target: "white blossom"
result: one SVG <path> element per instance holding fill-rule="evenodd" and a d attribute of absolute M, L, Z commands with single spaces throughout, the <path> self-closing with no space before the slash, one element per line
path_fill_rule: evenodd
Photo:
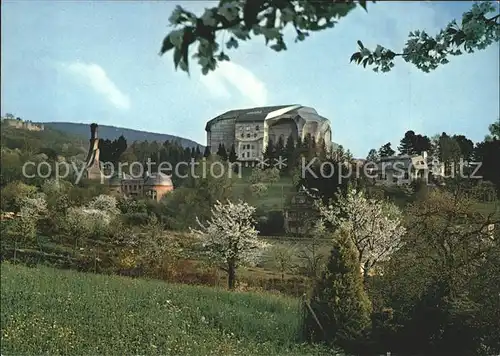
<path fill-rule="evenodd" d="M 95 233 L 99 233 L 108 227 L 111 221 L 111 218 L 109 214 L 103 210 L 93 209 L 82 207 L 70 207 L 67 212 L 66 219 L 66 223 L 67 229 L 71 231 L 74 234 L 80 236 L 89 236 Z"/>
<path fill-rule="evenodd" d="M 45 194 L 40 193 L 32 197 L 26 197 L 21 199 L 20 204 L 20 216 L 32 219 L 38 220 L 41 216 L 47 212 L 47 204 Z"/>
<path fill-rule="evenodd" d="M 259 232 L 254 228 L 255 223 L 253 216 L 255 208 L 241 201 L 235 204 L 229 201 L 225 204 L 217 201 L 212 210 L 212 218 L 206 224 L 202 224 L 197 217 L 197 222 L 201 229 L 191 229 L 192 233 L 199 238 L 210 257 L 212 260 L 228 265 L 234 262 L 234 268 L 240 263 L 249 264 L 253 264 L 257 262 L 263 250 L 269 246 L 266 242 L 259 240 L 257 236 Z"/>
<path fill-rule="evenodd" d="M 93 200 L 88 204 L 87 208 L 91 210 L 100 210 L 106 213 L 113 215 L 115 215 L 119 213 L 119 209 L 117 207 L 117 201 L 115 197 L 108 195 L 102 194 L 92 199 Z"/>
<path fill-rule="evenodd" d="M 348 191 L 345 195 L 338 194 L 338 203 L 334 206 L 332 205 L 328 206 L 318 203 L 320 215 L 328 222 L 334 226 L 345 231 L 352 239 L 359 253 L 359 260 L 364 271 L 367 272 L 377 263 L 388 259 L 392 254 L 396 250 L 401 246 L 401 237 L 405 234 L 406 230 L 402 225 L 402 214 L 398 207 L 387 201 L 366 198 L 363 193 L 353 189 Z"/>

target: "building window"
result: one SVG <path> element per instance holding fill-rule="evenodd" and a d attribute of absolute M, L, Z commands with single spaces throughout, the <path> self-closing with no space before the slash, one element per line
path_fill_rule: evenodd
<path fill-rule="evenodd" d="M 254 145 L 252 143 L 251 148 L 252 149 L 254 149 Z"/>
<path fill-rule="evenodd" d="M 255 128 L 256 131 L 259 131 L 259 127 L 258 124 Z"/>
<path fill-rule="evenodd" d="M 247 138 L 250 138 L 251 137 L 250 133 L 247 133 Z"/>
<path fill-rule="evenodd" d="M 254 133 L 254 138 L 258 137 L 257 136 L 257 133 Z"/>
<path fill-rule="evenodd" d="M 244 138 L 244 133 L 241 133 L 241 138 Z"/>

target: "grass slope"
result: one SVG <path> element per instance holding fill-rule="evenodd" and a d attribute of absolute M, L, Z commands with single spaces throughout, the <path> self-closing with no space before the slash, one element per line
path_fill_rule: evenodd
<path fill-rule="evenodd" d="M 299 320 L 298 300 L 273 295 L 249 293 L 232 293 L 219 289 L 166 284 L 161 282 L 63 271 L 42 267 L 34 269 L 2 263 L 1 270 L 1 354 L 123 354 L 212 355 L 336 355 L 333 351 L 317 346 L 297 344 L 296 339 Z"/>

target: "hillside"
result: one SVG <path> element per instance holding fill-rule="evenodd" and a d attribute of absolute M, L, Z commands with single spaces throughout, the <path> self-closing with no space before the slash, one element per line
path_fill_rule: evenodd
<path fill-rule="evenodd" d="M 85 140 L 78 136 L 52 128 L 47 128 L 43 131 L 31 131 L 20 129 L 1 124 L 1 146 L 10 149 L 17 149 L 35 154 L 42 152 L 47 153 L 50 157 L 50 150 L 55 154 L 63 154 L 68 156 L 85 153 L 88 148 L 88 139 Z"/>
<path fill-rule="evenodd" d="M 154 133 L 150 132 L 136 130 L 119 127 L 104 125 L 99 125 L 99 130 L 98 134 L 100 138 L 113 140 L 118 138 L 122 134 L 128 142 L 131 143 L 135 141 L 150 141 L 148 142 L 156 141 L 162 143 L 168 140 L 171 141 L 176 141 L 185 147 L 190 147 L 203 146 L 196 142 L 188 139 L 167 134 Z M 59 122 L 49 122 L 45 123 L 44 122 L 45 128 L 50 128 L 69 133 L 88 140 L 90 133 L 89 125 L 81 123 Z"/>
<path fill-rule="evenodd" d="M 300 316 L 297 299 L 268 294 L 230 292 L 213 288 L 167 284 L 162 282 L 57 270 L 45 267 L 31 268 L 2 263 L 1 270 L 1 354 L 105 354 L 222 355 L 317 355 L 342 355 L 318 346 L 298 344 L 297 337 Z"/>

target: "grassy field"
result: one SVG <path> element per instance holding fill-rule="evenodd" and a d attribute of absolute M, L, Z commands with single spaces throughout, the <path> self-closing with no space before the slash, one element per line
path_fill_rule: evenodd
<path fill-rule="evenodd" d="M 292 178 L 288 176 L 282 176 L 278 182 L 269 185 L 267 191 L 260 197 L 253 202 L 255 206 L 265 210 L 283 210 L 287 198 L 293 189 Z M 245 198 L 245 189 L 250 186 L 249 178 L 250 178 L 252 170 L 251 168 L 245 167 L 242 172 L 241 177 L 236 180 L 233 189 L 234 198 Z"/>
<path fill-rule="evenodd" d="M 1 263 L 1 328 L 2 338 L 1 351 L 2 355 L 57 354 L 122 354 L 218 355 L 336 355 L 333 351 L 317 346 L 298 344 L 297 337 L 300 314 L 298 300 L 291 298 L 267 294 L 231 292 L 212 288 L 175 285 L 154 281 L 97 275 L 51 269 L 46 267 L 30 268 Z"/>

